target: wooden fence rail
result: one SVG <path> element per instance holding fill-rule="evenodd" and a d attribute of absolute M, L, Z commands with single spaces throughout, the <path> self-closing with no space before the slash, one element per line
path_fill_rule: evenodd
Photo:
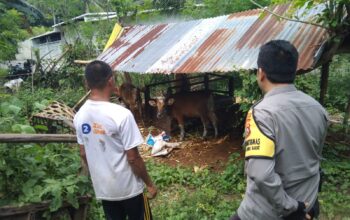
<path fill-rule="evenodd" d="M 69 134 L 0 134 L 0 143 L 48 143 L 52 142 L 71 143 L 77 143 L 77 140 L 75 135 Z"/>

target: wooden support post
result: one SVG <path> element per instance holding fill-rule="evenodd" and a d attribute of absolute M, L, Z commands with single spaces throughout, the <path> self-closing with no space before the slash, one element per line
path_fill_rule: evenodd
<path fill-rule="evenodd" d="M 56 142 L 61 143 L 59 142 L 66 143 L 75 143 L 77 142 L 76 135 L 68 134 L 0 134 L 0 143 L 43 143 Z"/>
<path fill-rule="evenodd" d="M 145 111 L 146 121 L 149 119 L 150 119 L 151 115 L 150 114 L 150 107 L 148 101 L 149 103 L 150 97 L 150 88 L 149 86 L 145 86 L 144 93 L 145 106 L 144 104 Z"/>
<path fill-rule="evenodd" d="M 205 73 L 204 78 L 204 87 L 207 92 L 209 89 L 209 78 L 208 73 Z"/>
<path fill-rule="evenodd" d="M 349 94 L 348 101 L 347 108 L 346 108 L 344 116 L 343 125 L 345 129 L 345 133 L 348 134 L 349 132 L 349 128 L 350 128 L 349 124 L 350 112 L 350 96 Z"/>
<path fill-rule="evenodd" d="M 228 83 L 228 88 L 229 96 L 234 97 L 234 81 L 233 77 L 230 77 Z"/>
<path fill-rule="evenodd" d="M 325 96 L 327 92 L 328 83 L 329 73 L 330 62 L 326 62 L 328 63 L 323 64 L 321 70 L 320 90 L 320 96 L 319 101 L 321 105 L 324 105 L 325 100 Z"/>

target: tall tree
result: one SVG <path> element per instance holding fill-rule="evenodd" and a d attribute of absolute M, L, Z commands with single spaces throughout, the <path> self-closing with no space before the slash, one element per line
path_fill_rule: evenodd
<path fill-rule="evenodd" d="M 329 64 L 335 55 L 341 53 L 350 53 L 350 0 L 274 0 L 273 3 L 287 3 L 291 4 L 290 11 L 302 10 L 306 13 L 318 6 L 323 8 L 313 19 L 305 21 L 298 18 L 288 17 L 276 14 L 274 15 L 283 19 L 292 20 L 297 22 L 301 22 L 320 27 L 322 27 L 328 31 L 328 38 L 324 45 L 323 51 L 324 51 L 317 65 L 322 65 L 320 88 L 320 101 L 322 105 L 327 92 Z M 254 0 L 249 0 L 257 6 L 263 7 Z M 347 106 L 350 107 L 350 92 Z M 349 109 L 347 109 L 347 116 L 344 118 L 349 118 Z M 265 8 L 263 8 L 270 13 L 274 13 Z"/>
<path fill-rule="evenodd" d="M 324 53 L 320 61 L 321 63 L 325 63 L 331 61 L 332 57 L 337 53 L 350 52 L 350 0 L 273 0 L 273 3 L 287 3 L 291 4 L 290 10 L 291 12 L 302 9 L 304 13 L 308 13 L 308 11 L 313 10 L 316 5 L 323 7 L 322 11 L 308 21 L 299 20 L 299 18 L 293 17 L 293 12 L 291 17 L 286 17 L 282 15 L 273 14 L 283 19 L 293 20 L 293 21 L 306 23 L 317 26 L 325 28 L 328 32 L 329 36 L 325 49 L 326 53 Z M 254 4 L 262 8 L 264 7 L 254 0 L 249 0 Z M 264 8 L 267 12 L 272 13 L 272 12 L 265 8 Z"/>
<path fill-rule="evenodd" d="M 9 9 L 4 3 L 0 2 L 0 56 L 0 60 L 10 60 L 14 58 L 17 51 L 17 43 L 28 35 L 27 31 L 23 29 L 24 23 L 23 14 L 14 9 Z"/>
<path fill-rule="evenodd" d="M 51 20 L 51 24 L 56 23 L 70 19 L 73 17 L 80 15 L 84 13 L 85 13 L 86 7 L 83 0 L 32 0 L 28 0 L 28 2 L 35 6 L 40 10 L 41 10 L 47 19 Z"/>
<path fill-rule="evenodd" d="M 29 23 L 32 25 L 34 25 L 43 24 L 44 20 L 44 16 L 41 12 L 41 11 L 36 8 L 25 1 L 23 0 L 13 0 L 9 1 L 5 0 L 0 0 L 0 3 L 2 3 L 4 7 L 3 8 L 11 9 L 15 9 L 23 14 L 28 22 Z"/>
<path fill-rule="evenodd" d="M 111 4 L 117 13 L 120 21 L 123 22 L 123 21 L 126 17 L 135 15 L 137 13 L 139 5 L 133 0 L 111 0 Z"/>

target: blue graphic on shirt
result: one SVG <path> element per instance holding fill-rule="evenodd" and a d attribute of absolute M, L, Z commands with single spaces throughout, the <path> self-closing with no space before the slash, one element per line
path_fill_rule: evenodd
<path fill-rule="evenodd" d="M 82 125 L 82 130 L 83 134 L 89 134 L 91 131 L 91 126 L 89 124 L 85 123 L 83 124 Z"/>

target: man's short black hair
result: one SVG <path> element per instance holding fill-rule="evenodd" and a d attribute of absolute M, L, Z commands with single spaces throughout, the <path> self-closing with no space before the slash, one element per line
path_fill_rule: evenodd
<path fill-rule="evenodd" d="M 261 46 L 258 58 L 258 68 L 261 68 L 266 74 L 268 79 L 273 83 L 293 83 L 294 81 L 298 63 L 298 52 L 296 48 L 290 42 L 283 40 L 273 40 Z"/>
<path fill-rule="evenodd" d="M 88 87 L 91 89 L 101 89 L 105 87 L 107 82 L 112 75 L 113 75 L 111 67 L 106 63 L 102 61 L 96 60 L 91 62 L 86 66 L 85 73 L 85 77 L 87 81 Z"/>

